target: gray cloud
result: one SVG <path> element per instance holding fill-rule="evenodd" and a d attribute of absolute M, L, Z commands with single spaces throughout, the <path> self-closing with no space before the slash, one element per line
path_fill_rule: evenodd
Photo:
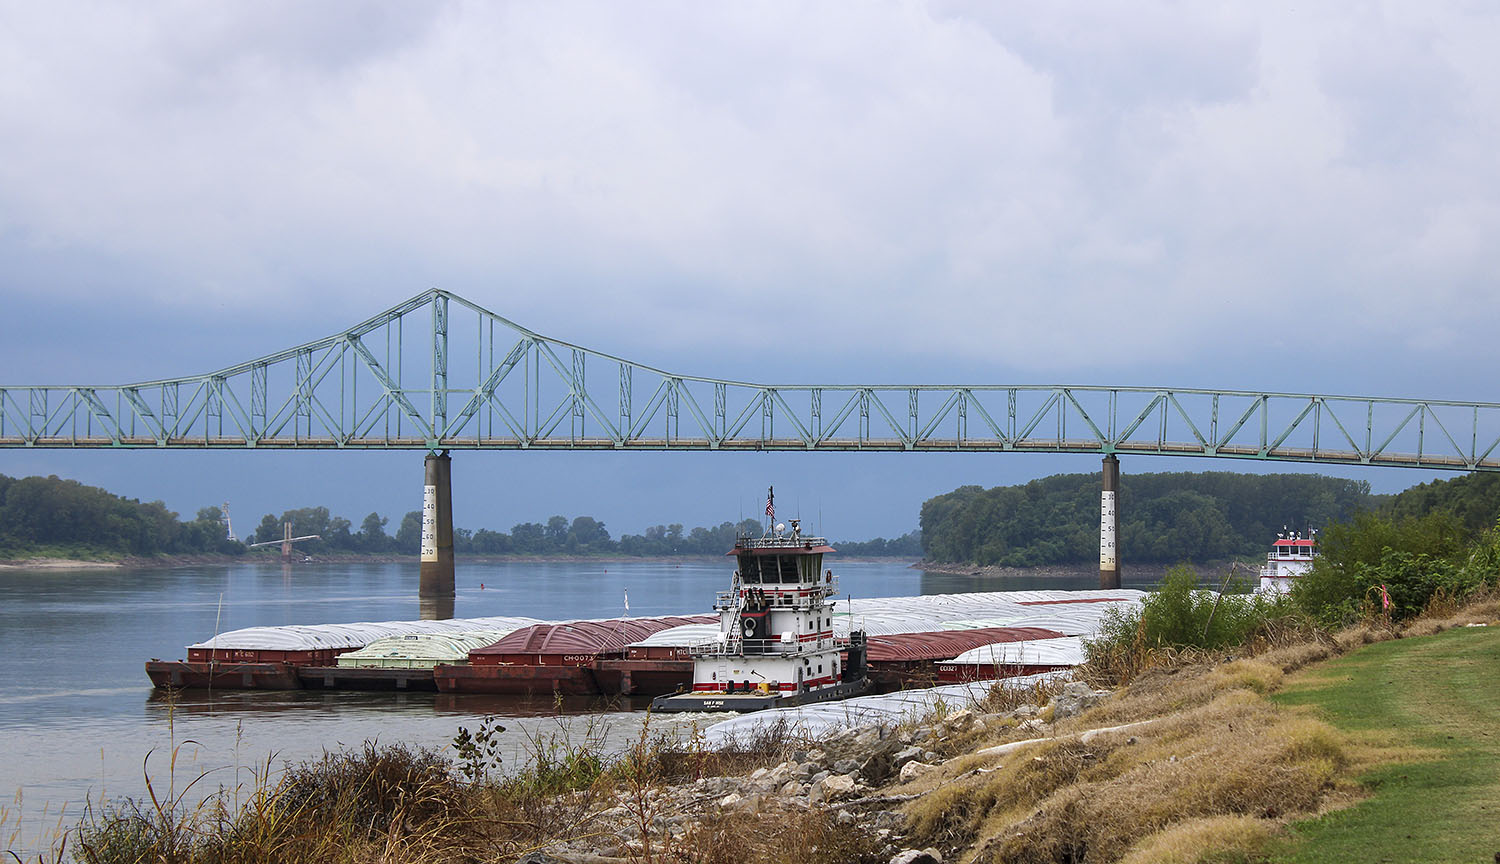
<path fill-rule="evenodd" d="M 1495 18 L 1486 9 L 1429 3 L 1418 18 L 1399 9 L 1334 10 L 1164 4 L 885 4 L 881 5 L 283 4 L 241 6 L 41 4 L 10 6 L 0 20 L 0 245 L 34 258 L 108 260 L 111 275 L 64 288 L 77 299 L 127 290 L 143 303 L 247 314 L 313 297 L 328 331 L 432 284 L 452 288 L 528 325 L 580 341 L 608 334 L 618 351 L 668 342 L 685 352 L 757 345 L 755 329 L 723 326 L 732 316 L 798 307 L 819 321 L 821 349 L 945 358 L 1033 375 L 1086 375 L 1117 355 L 1096 333 L 1130 333 L 1132 362 L 1167 371 L 1224 350 L 1225 334 L 1310 359 L 1308 343 L 1356 355 L 1375 343 L 1426 358 L 1479 335 L 1500 311 L 1492 237 L 1497 226 Z M 58 285 L 11 275 L 6 292 L 40 293 Z"/>

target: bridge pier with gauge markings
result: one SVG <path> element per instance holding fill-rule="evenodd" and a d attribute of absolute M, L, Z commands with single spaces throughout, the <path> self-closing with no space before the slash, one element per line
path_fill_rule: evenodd
<path fill-rule="evenodd" d="M 1117 589 L 1121 586 L 1118 547 L 1119 504 L 1118 499 L 1119 473 L 1119 459 L 1112 454 L 1104 457 L 1102 471 L 1100 539 L 1100 589 Z"/>
<path fill-rule="evenodd" d="M 421 546 L 419 596 L 424 618 L 430 614 L 434 617 L 452 618 L 455 589 L 455 571 L 453 539 L 451 476 L 451 458 L 447 451 L 429 453 L 425 456 Z"/>

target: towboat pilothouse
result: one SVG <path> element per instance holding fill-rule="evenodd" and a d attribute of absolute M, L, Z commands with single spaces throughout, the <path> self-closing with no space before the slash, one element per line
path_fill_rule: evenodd
<path fill-rule="evenodd" d="M 1312 529 L 1305 538 L 1298 532 L 1281 532 L 1260 572 L 1259 593 L 1287 593 L 1295 580 L 1309 572 L 1317 555 L 1316 529 Z"/>
<path fill-rule="evenodd" d="M 834 551 L 824 538 L 804 536 L 796 519 L 789 526 L 776 523 L 766 537 L 740 537 L 730 552 L 738 562 L 729 592 L 720 592 L 714 605 L 721 622 L 714 642 L 692 646 L 693 680 L 691 692 L 659 697 L 651 703 L 654 711 L 749 711 L 847 698 L 867 692 L 872 683 L 865 673 L 865 634 L 851 632 L 846 660 L 834 637 L 832 617 L 838 587 L 831 571 L 822 569 L 823 554 Z M 768 503 L 768 513 L 774 521 L 774 507 Z"/>

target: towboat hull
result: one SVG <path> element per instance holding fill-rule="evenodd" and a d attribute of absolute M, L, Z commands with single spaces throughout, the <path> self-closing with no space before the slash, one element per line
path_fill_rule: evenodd
<path fill-rule="evenodd" d="M 747 712 L 841 700 L 867 694 L 875 688 L 871 678 L 863 678 L 855 681 L 844 682 L 800 693 L 775 694 L 745 693 L 726 694 L 721 692 L 686 693 L 659 697 L 651 702 L 651 711 L 663 713 L 688 712 Z"/>

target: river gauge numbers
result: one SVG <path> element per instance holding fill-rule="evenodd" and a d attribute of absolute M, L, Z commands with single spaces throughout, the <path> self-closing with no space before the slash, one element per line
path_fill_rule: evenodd
<path fill-rule="evenodd" d="M 1100 570 L 1117 571 L 1117 547 L 1116 492 L 1111 489 L 1101 492 L 1100 555 Z"/>
<path fill-rule="evenodd" d="M 437 541 L 437 487 L 433 485 L 424 485 L 421 531 L 420 560 L 424 562 L 438 562 Z"/>

